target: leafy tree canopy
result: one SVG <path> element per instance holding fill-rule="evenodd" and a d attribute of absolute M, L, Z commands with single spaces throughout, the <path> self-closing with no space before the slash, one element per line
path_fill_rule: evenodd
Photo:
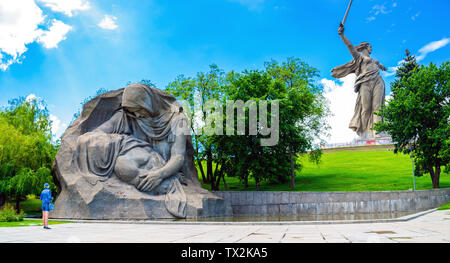
<path fill-rule="evenodd" d="M 22 98 L 9 101 L 9 106 L 0 110 L 0 154 L 0 198 L 1 203 L 7 198 L 16 200 L 16 207 L 19 211 L 19 203 L 27 194 L 39 194 L 42 189 L 44 183 L 47 182 L 54 186 L 51 174 L 51 169 L 55 155 L 59 146 L 52 143 L 51 124 L 47 108 L 43 102 L 36 99 L 32 100 L 26 100 Z"/>
<path fill-rule="evenodd" d="M 376 123 L 375 128 L 378 132 L 388 132 L 396 144 L 396 151 L 413 154 L 416 168 L 415 175 L 419 176 L 430 174 L 434 188 L 439 188 L 439 179 L 442 165 L 449 171 L 450 149 L 450 126 L 449 122 L 450 116 L 449 100 L 450 96 L 450 62 L 445 62 L 439 67 L 432 63 L 427 66 L 418 66 L 414 58 L 407 53 L 407 58 L 397 72 L 397 77 L 392 86 L 393 98 L 378 113 L 384 120 L 384 122 Z"/>

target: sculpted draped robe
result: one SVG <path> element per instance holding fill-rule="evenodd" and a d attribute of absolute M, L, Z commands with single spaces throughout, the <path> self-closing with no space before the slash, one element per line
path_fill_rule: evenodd
<path fill-rule="evenodd" d="M 124 89 L 122 101 L 122 107 L 115 112 L 112 117 L 97 128 L 80 136 L 77 142 L 77 148 L 74 153 L 73 164 L 86 179 L 92 184 L 105 181 L 116 173 L 117 159 L 121 156 L 126 155 L 138 147 L 146 152 L 135 161 L 142 165 L 143 170 L 155 170 L 163 167 L 171 159 L 171 148 L 177 134 L 184 134 L 188 122 L 186 117 L 182 112 L 182 108 L 174 104 L 175 98 L 157 89 L 140 84 L 133 84 Z M 164 180 L 161 184 L 166 190 L 152 189 L 151 193 L 166 195 L 166 207 L 170 213 L 177 217 L 185 217 L 186 196 L 177 176 L 183 176 L 183 168 L 178 173 L 171 177 Z M 154 116 L 150 118 L 139 118 L 126 110 L 126 107 L 144 109 Z"/>
<path fill-rule="evenodd" d="M 385 84 L 379 72 L 379 62 L 365 55 L 358 53 L 356 58 L 344 65 L 336 67 L 332 71 L 332 76 L 335 78 L 341 78 L 347 76 L 348 74 L 355 73 L 357 77 L 354 87 L 354 91 L 358 93 L 353 117 L 350 122 L 349 127 L 358 134 L 361 138 L 370 139 L 375 138 L 375 131 L 370 130 L 373 126 L 374 123 L 380 120 L 379 116 L 375 115 L 374 112 L 378 111 L 381 106 L 384 102 L 385 94 Z"/>

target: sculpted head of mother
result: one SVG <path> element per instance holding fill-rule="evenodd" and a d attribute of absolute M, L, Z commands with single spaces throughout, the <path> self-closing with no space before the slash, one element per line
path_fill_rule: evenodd
<path fill-rule="evenodd" d="M 140 117 L 155 118 L 168 111 L 177 111 L 173 104 L 176 101 L 174 97 L 167 93 L 155 88 L 139 83 L 135 83 L 127 86 L 124 90 L 122 100 L 122 107 L 130 113 L 134 113 L 136 117 Z"/>

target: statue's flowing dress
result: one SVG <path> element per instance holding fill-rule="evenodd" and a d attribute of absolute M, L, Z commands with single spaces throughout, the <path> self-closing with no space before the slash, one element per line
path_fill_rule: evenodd
<path fill-rule="evenodd" d="M 371 130 L 374 123 L 382 120 L 374 112 L 378 111 L 384 102 L 385 96 L 385 84 L 379 72 L 378 62 L 371 58 L 362 54 L 358 53 L 356 58 L 344 65 L 336 67 L 332 71 L 332 76 L 335 78 L 342 78 L 352 73 L 356 74 L 357 78 L 354 86 L 355 90 L 358 94 L 353 117 L 350 122 L 349 127 L 357 133 L 362 138 L 370 139 L 375 138 L 375 132 Z"/>

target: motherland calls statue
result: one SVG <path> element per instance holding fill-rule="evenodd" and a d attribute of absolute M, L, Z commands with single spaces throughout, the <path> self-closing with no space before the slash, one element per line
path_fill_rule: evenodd
<path fill-rule="evenodd" d="M 55 178 L 59 185 L 60 191 L 52 217 L 57 218 L 107 219 L 185 218 L 231 215 L 231 207 L 229 203 L 201 188 L 194 163 L 192 145 L 188 121 L 183 109 L 174 97 L 160 90 L 143 84 L 137 83 L 120 90 L 112 91 L 98 96 L 85 104 L 81 114 L 63 135 L 60 149 L 56 157 L 54 168 Z"/>
<path fill-rule="evenodd" d="M 357 77 L 354 87 L 354 91 L 358 93 L 353 117 L 350 122 L 349 127 L 357 133 L 361 139 L 375 139 L 379 137 L 372 128 L 374 123 L 381 121 L 380 117 L 373 113 L 377 112 L 384 103 L 385 97 L 385 84 L 379 72 L 380 69 L 386 72 L 386 68 L 376 60 L 370 57 L 372 50 L 371 44 L 364 42 L 354 47 L 344 34 L 344 26 L 341 22 L 338 32 L 354 59 L 350 62 L 344 65 L 336 67 L 332 71 L 333 78 L 341 78 L 347 76 L 348 74 L 355 73 Z"/>

